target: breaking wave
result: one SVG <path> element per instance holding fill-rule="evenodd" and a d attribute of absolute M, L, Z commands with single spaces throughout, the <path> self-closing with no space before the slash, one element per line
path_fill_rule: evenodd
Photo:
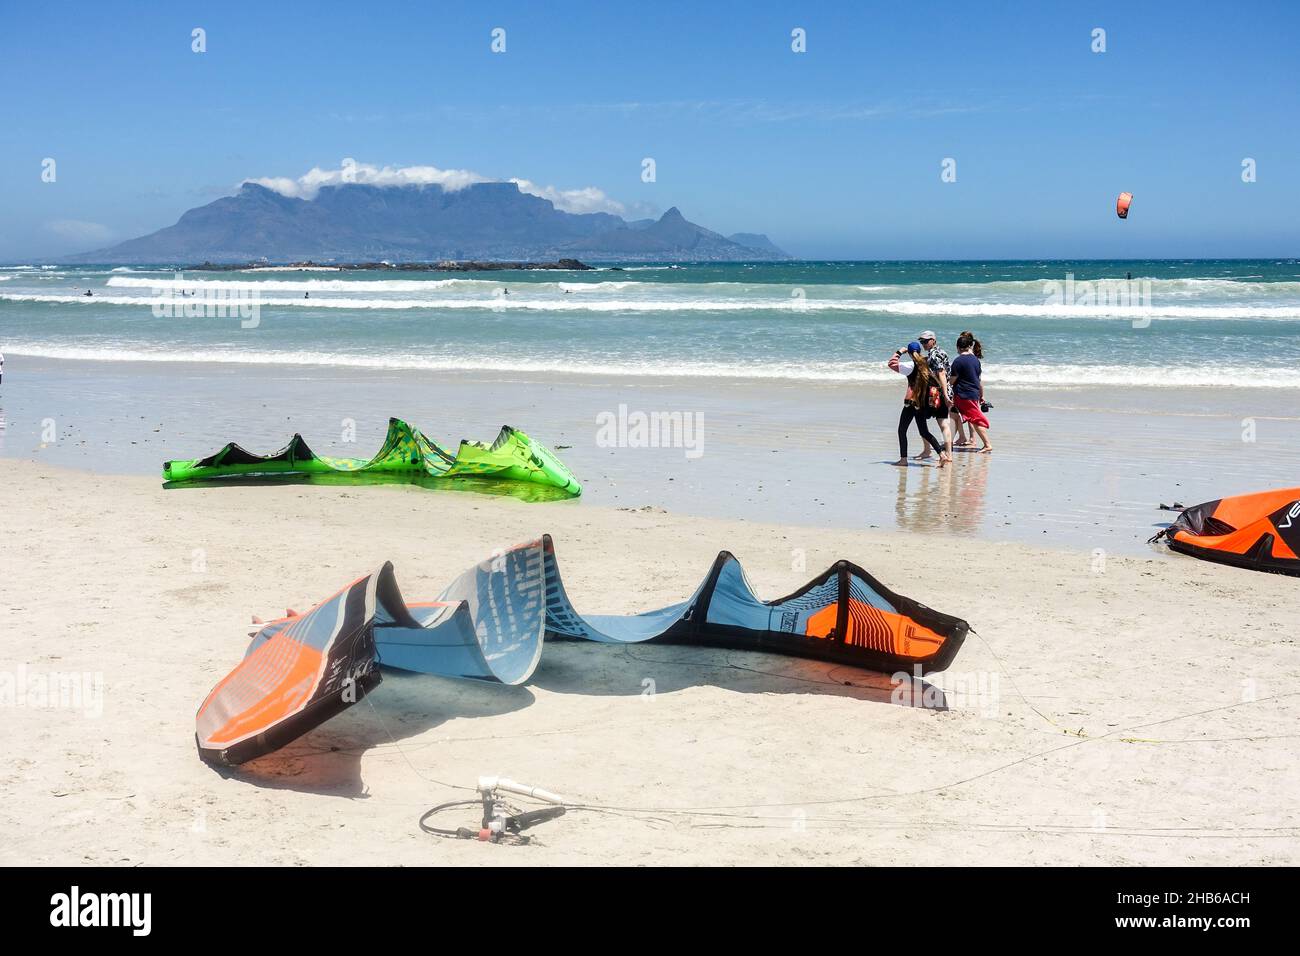
<path fill-rule="evenodd" d="M 1267 305 L 1103 305 L 1040 303 L 973 303 L 854 299 L 698 299 L 692 300 L 555 298 L 526 298 L 522 292 L 513 295 L 435 298 L 364 298 L 335 296 L 312 298 L 257 297 L 261 307 L 372 311 L 377 310 L 465 310 L 620 313 L 689 312 L 843 312 L 914 316 L 1059 318 L 1064 319 L 1117 319 L 1126 320 L 1165 319 L 1213 320 L 1236 319 L 1300 320 L 1300 304 L 1283 306 Z M 225 301 L 221 298 L 169 298 L 162 300 L 158 296 L 126 296 L 24 293 L 4 293 L 0 301 L 150 307 L 164 300 L 177 304 Z M 260 291 L 268 287 L 260 283 L 251 289 L 228 283 L 214 289 L 194 283 L 182 283 L 164 288 L 176 289 L 203 288 L 213 291 Z M 307 283 L 281 283 L 305 292 L 316 291 Z M 426 289 L 433 283 L 415 282 Z M 445 283 L 465 280 L 435 280 Z"/>
<path fill-rule="evenodd" d="M 338 351 L 276 350 L 248 351 L 227 347 L 188 349 L 183 347 L 61 346 L 17 342 L 6 347 L 10 354 L 49 359 L 83 361 L 305 366 L 421 371 L 522 373 L 611 377 L 751 379 L 853 383 L 902 383 L 902 378 L 879 362 L 796 363 L 792 362 L 733 362 L 710 360 L 602 360 L 576 357 L 559 360 L 532 360 L 512 357 L 401 352 L 366 354 Z M 1300 369 L 1275 369 L 1263 376 L 1255 366 L 1211 364 L 1189 365 L 1024 365 L 987 362 L 984 379 L 1001 390 L 1102 386 L 1156 388 L 1223 388 L 1300 389 Z"/>

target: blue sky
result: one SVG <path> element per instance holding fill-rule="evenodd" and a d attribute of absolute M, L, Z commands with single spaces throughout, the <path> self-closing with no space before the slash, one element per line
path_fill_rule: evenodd
<path fill-rule="evenodd" d="M 0 260 L 24 260 L 85 250 L 168 226 L 185 210 L 230 192 L 246 177 L 299 177 L 313 167 L 337 168 L 344 156 L 378 166 L 433 165 L 568 189 L 595 187 L 634 215 L 678 206 L 688 218 L 721 232 L 760 231 L 801 256 L 845 258 L 1300 256 L 1300 4 L 1100 3 L 656 3 L 311 4 L 294 11 L 286 4 L 7 4 L 0 16 Z M 1128 222 L 1114 216 L 1114 198 L 1123 189 L 1137 196 Z M 791 52 L 791 29 L 807 30 L 807 53 Z M 194 27 L 207 30 L 207 53 L 190 51 Z M 506 29 L 506 53 L 489 49 L 494 27 Z M 941 162 L 956 159 L 957 182 L 941 182 Z M 57 161 L 57 182 L 40 181 L 45 157 Z M 641 182 L 644 157 L 656 159 L 657 181 Z M 1106 53 L 1090 51 L 1095 27 L 1106 29 Z M 1244 158 L 1257 161 L 1257 182 L 1241 182 Z"/>

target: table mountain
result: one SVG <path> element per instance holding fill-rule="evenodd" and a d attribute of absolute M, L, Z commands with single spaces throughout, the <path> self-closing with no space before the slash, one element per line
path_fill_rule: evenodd
<path fill-rule="evenodd" d="M 437 185 L 385 186 L 350 184 L 323 187 L 313 200 L 289 197 L 254 183 L 245 183 L 236 194 L 185 212 L 174 225 L 108 248 L 66 258 L 69 263 L 137 264 L 311 261 L 319 262 L 400 261 L 589 258 L 618 261 L 647 260 L 698 260 L 731 261 L 790 258 L 763 236 L 744 233 L 728 238 L 687 221 L 674 206 L 659 219 L 628 222 L 609 213 L 572 214 L 558 209 L 547 199 L 521 192 L 513 182 L 488 182 L 448 191 Z"/>

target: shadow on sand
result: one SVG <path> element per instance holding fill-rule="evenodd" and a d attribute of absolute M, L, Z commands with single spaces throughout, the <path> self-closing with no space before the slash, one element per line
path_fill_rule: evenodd
<path fill-rule="evenodd" d="M 671 645 L 645 644 L 618 647 L 559 640 L 548 642 L 539 667 L 527 685 L 511 687 L 493 683 L 443 678 L 385 669 L 383 682 L 361 702 L 280 750 L 234 768 L 214 768 L 225 777 L 261 787 L 351 798 L 365 798 L 366 792 L 360 771 L 361 756 L 373 748 L 393 748 L 457 718 L 497 716 L 525 709 L 536 701 L 530 686 L 558 694 L 599 697 L 669 694 L 707 685 L 738 693 L 830 695 L 858 699 L 865 703 L 947 710 L 947 702 L 940 687 L 846 666 L 764 653 Z"/>
<path fill-rule="evenodd" d="M 551 641 L 530 684 L 552 692 L 588 696 L 629 696 L 671 693 L 705 685 L 739 693 L 790 693 L 840 696 L 878 703 L 900 703 L 899 682 L 891 675 L 844 665 L 761 652 L 654 643 L 596 647 L 587 642 Z"/>
<path fill-rule="evenodd" d="M 528 687 L 438 677 L 384 669 L 382 683 L 356 704 L 278 751 L 234 767 L 213 767 L 221 776 L 261 787 L 352 798 L 367 797 L 360 771 L 361 756 L 373 748 L 403 749 L 403 743 L 454 719 L 497 716 L 528 708 L 535 699 Z"/>
<path fill-rule="evenodd" d="M 227 487 L 250 488 L 296 485 L 320 485 L 338 487 L 359 487 L 375 485 L 410 485 L 437 492 L 468 492 L 484 495 L 513 498 L 530 503 L 578 500 L 562 489 L 530 482 L 488 477 L 462 477 L 442 478 L 418 474 L 375 474 L 353 475 L 345 473 L 314 475 L 290 474 L 270 474 L 201 479 L 182 481 L 162 481 L 165 490 L 189 490 Z"/>

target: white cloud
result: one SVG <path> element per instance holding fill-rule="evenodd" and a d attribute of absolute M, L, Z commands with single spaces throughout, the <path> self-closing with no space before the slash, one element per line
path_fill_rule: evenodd
<path fill-rule="evenodd" d="M 430 166 L 395 167 L 358 163 L 350 158 L 345 158 L 338 169 L 327 170 L 315 167 L 297 179 L 285 177 L 263 177 L 243 180 L 261 185 L 286 196 L 313 200 L 322 187 L 352 183 L 386 186 L 400 186 L 426 184 L 437 184 L 448 190 L 458 190 L 474 183 L 487 181 L 487 177 L 465 170 L 445 170 Z"/>
<path fill-rule="evenodd" d="M 436 185 L 453 192 L 477 183 L 497 181 L 472 171 L 455 169 L 447 170 L 432 166 L 379 167 L 349 159 L 343 160 L 339 168 L 327 170 L 316 167 L 296 179 L 285 177 L 262 177 L 246 179 L 244 183 L 254 183 L 289 197 L 313 200 L 323 186 L 355 183 L 383 186 Z M 622 216 L 626 208 L 596 187 L 561 190 L 553 186 L 542 186 L 524 178 L 512 178 L 506 181 L 515 183 L 522 192 L 549 200 L 559 209 L 572 213 L 606 212 Z"/>
<path fill-rule="evenodd" d="M 93 222 L 76 220 L 57 220 L 46 223 L 46 229 L 63 239 L 79 243 L 94 243 L 105 242 L 113 238 L 114 233 L 110 228 L 102 224 Z"/>
<path fill-rule="evenodd" d="M 286 196 L 302 198 L 304 194 L 304 190 L 297 181 L 286 177 L 263 177 L 245 180 L 240 184 L 251 182 L 262 186 Z M 312 196 L 316 195 L 314 190 Z"/>
<path fill-rule="evenodd" d="M 604 212 L 622 216 L 625 212 L 624 205 L 612 199 L 597 187 L 586 187 L 578 189 L 560 190 L 553 186 L 540 186 L 526 179 L 512 178 L 510 181 L 516 184 L 522 192 L 550 200 L 559 209 L 573 213 Z"/>

